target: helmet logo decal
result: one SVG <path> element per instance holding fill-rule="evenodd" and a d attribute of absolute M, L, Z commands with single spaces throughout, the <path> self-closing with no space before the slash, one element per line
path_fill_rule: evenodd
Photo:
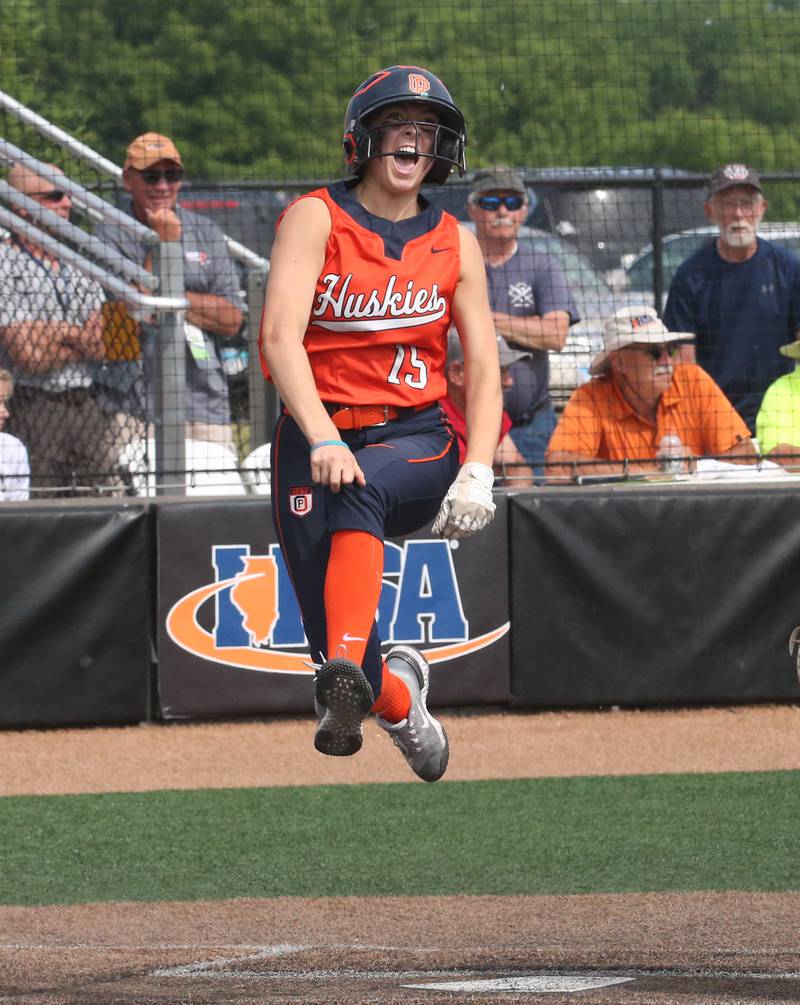
<path fill-rule="evenodd" d="M 454 167 L 462 177 L 466 170 L 465 156 L 466 134 L 463 116 L 444 85 L 431 71 L 418 65 L 395 65 L 375 72 L 359 85 L 349 102 L 344 117 L 342 144 L 346 174 L 361 177 L 368 161 L 384 155 L 377 141 L 380 135 L 376 113 L 391 106 L 426 102 L 434 106 L 438 119 L 435 142 L 432 152 L 421 155 L 432 158 L 434 162 L 426 176 L 428 184 L 443 184 Z"/>
<path fill-rule="evenodd" d="M 431 88 L 431 84 L 427 77 L 420 73 L 409 73 L 408 78 L 408 87 L 411 92 L 418 95 L 425 95 Z"/>

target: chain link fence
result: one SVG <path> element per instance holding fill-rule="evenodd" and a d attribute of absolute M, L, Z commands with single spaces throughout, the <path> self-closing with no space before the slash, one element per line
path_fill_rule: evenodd
<path fill-rule="evenodd" d="M 546 357 L 547 366 L 513 366 L 506 401 L 525 465 L 498 459 L 498 473 L 507 484 L 527 484 L 529 467 L 558 481 L 633 476 L 645 439 L 653 463 L 664 435 L 679 433 L 689 467 L 701 457 L 726 461 L 728 440 L 694 430 L 731 425 L 730 404 L 757 440 L 760 405 L 777 378 L 792 376 L 795 360 L 779 352 L 800 330 L 800 280 L 794 270 L 800 239 L 800 178 L 791 97 L 800 81 L 800 5 L 791 1 L 575 0 L 569 4 L 467 4 L 432 10 L 297 7 L 288 22 L 275 2 L 254 0 L 216 10 L 192 0 L 164 25 L 156 5 L 144 4 L 133 19 L 108 0 L 86 3 L 4 0 L 4 61 L 0 102 L 0 369 L 5 370 L 3 449 L 18 457 L 10 436 L 24 444 L 30 468 L 30 497 L 267 491 L 267 448 L 279 402 L 260 374 L 256 336 L 277 218 L 293 197 L 341 175 L 341 115 L 354 86 L 376 67 L 399 59 L 429 66 L 441 74 L 467 118 L 469 173 L 425 194 L 476 232 L 485 250 L 486 220 L 469 199 L 476 172 L 502 163 L 521 175 L 527 200 L 515 241 L 542 274 L 517 277 L 498 295 L 514 316 L 539 316 L 550 272 L 564 277 L 572 303 L 564 347 L 514 341 L 511 329 L 497 329 L 518 347 Z M 639 378 L 623 375 L 598 406 L 584 397 L 603 377 L 594 372 L 611 314 L 626 309 L 641 318 L 650 310 L 697 337 L 694 351 L 639 360 L 644 369 L 700 366 L 723 395 L 695 383 L 689 426 L 671 428 L 669 388 L 641 403 Z M 137 204 L 137 176 L 124 172 L 128 144 L 150 130 L 169 137 L 178 153 L 176 178 L 150 179 L 151 187 L 170 186 L 181 232 L 168 236 Z M 800 406 L 787 379 L 770 398 L 761 451 L 790 470 L 800 447 Z M 709 206 L 708 179 L 723 164 L 753 164 L 769 206 Z M 565 466 L 545 468 L 544 450 L 576 391 L 584 388 Z M 606 470 L 610 420 L 637 422 L 638 455 L 622 436 L 620 469 Z M 733 222 L 732 248 L 753 229 L 752 254 L 729 260 L 717 242 Z M 687 258 L 704 253 L 693 265 L 668 303 L 676 274 Z M 537 454 L 519 430 L 539 428 Z M 46 28 L 51 42 L 46 55 L 35 42 Z M 757 451 L 735 460 L 759 465 Z"/>

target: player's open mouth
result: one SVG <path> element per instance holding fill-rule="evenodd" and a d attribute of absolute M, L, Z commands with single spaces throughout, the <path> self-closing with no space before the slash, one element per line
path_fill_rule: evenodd
<path fill-rule="evenodd" d="M 397 168 L 402 174 L 408 174 L 412 173 L 419 159 L 415 145 L 402 145 L 394 154 L 394 161 Z"/>

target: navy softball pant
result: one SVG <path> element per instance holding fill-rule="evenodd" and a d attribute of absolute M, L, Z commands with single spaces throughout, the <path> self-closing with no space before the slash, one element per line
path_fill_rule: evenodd
<path fill-rule="evenodd" d="M 332 533 L 343 530 L 364 530 L 383 542 L 386 537 L 404 536 L 423 527 L 434 518 L 447 491 L 460 469 L 457 442 L 438 405 L 416 412 L 410 412 L 386 424 L 357 431 L 344 431 L 339 434 L 355 455 L 366 477 L 366 486 L 345 486 L 338 494 L 311 481 L 309 444 L 293 418 L 283 413 L 276 423 L 271 446 L 271 485 L 273 521 L 282 553 L 293 583 L 314 662 L 323 662 L 328 655 L 324 593 L 324 587 Z M 362 666 L 377 698 L 381 688 L 382 662 L 377 626 L 373 622 Z"/>

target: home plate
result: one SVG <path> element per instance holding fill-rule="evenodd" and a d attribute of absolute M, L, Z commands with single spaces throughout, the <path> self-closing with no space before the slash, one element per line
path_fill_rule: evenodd
<path fill-rule="evenodd" d="M 560 975 L 532 975 L 515 977 L 433 983 L 427 984 L 402 985 L 411 989 L 457 992 L 516 991 L 536 993 L 569 993 L 615 985 L 635 980 L 633 977 L 624 977 L 597 975 L 582 976 Z"/>

